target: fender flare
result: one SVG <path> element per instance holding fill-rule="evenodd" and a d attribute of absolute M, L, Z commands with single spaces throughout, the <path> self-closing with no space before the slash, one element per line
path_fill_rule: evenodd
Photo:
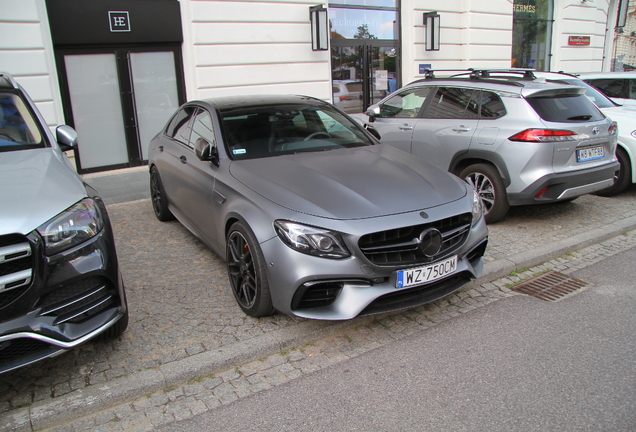
<path fill-rule="evenodd" d="M 489 163 L 497 168 L 506 187 L 510 185 L 511 181 L 510 176 L 505 163 L 499 155 L 493 152 L 480 150 L 468 150 L 468 151 L 461 153 L 455 155 L 452 160 L 449 166 L 448 171 L 454 174 L 458 175 L 463 168 L 476 163 Z"/>

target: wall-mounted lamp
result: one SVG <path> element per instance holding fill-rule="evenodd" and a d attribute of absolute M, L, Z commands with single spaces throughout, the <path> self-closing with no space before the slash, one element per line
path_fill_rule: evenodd
<path fill-rule="evenodd" d="M 321 5 L 310 7 L 311 34 L 312 42 L 312 51 L 328 50 L 329 31 L 327 10 Z"/>
<path fill-rule="evenodd" d="M 440 48 L 440 15 L 435 12 L 423 13 L 424 20 L 424 24 L 426 27 L 426 51 L 438 51 Z"/>

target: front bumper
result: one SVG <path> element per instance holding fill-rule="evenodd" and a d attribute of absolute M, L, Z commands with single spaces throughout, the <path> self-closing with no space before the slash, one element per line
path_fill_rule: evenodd
<path fill-rule="evenodd" d="M 522 191 L 518 193 L 508 193 L 508 200 L 510 205 L 525 205 L 547 203 L 572 199 L 582 195 L 596 192 L 612 185 L 614 181 L 615 172 L 619 169 L 619 164 L 617 161 L 598 167 L 570 172 L 547 175 L 539 179 Z"/>
<path fill-rule="evenodd" d="M 127 312 L 127 308 L 123 282 L 120 275 L 113 236 L 105 208 L 101 208 L 105 221 L 104 229 L 88 241 L 78 246 L 49 257 L 44 254 L 41 239 L 35 231 L 22 238 L 31 246 L 30 267 L 32 276 L 29 283 L 17 289 L 7 289 L 0 293 L 0 374 L 61 353 L 77 346 L 99 335 L 117 323 Z"/>
<path fill-rule="evenodd" d="M 418 267 L 423 264 L 395 265 L 385 266 L 373 264 L 362 255 L 359 250 L 348 245 L 353 256 L 340 260 L 320 258 L 299 253 L 288 247 L 276 237 L 260 245 L 267 263 L 268 278 L 274 307 L 280 312 L 305 318 L 327 320 L 346 320 L 361 315 L 368 315 L 414 307 L 431 302 L 455 292 L 471 280 L 481 275 L 484 263 L 483 256 L 486 248 L 488 231 L 483 216 L 480 221 L 470 229 L 464 243 L 452 253 L 458 256 L 456 271 L 444 278 L 419 286 L 404 288 L 395 288 L 395 276 L 397 271 Z M 414 215 L 398 215 L 386 223 L 397 227 L 422 222 L 418 212 Z M 371 232 L 362 226 L 359 232 Z"/>

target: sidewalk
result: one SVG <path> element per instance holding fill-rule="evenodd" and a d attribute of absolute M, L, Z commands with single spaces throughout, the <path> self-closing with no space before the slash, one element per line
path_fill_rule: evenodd
<path fill-rule="evenodd" d="M 148 189 L 147 169 L 86 176 L 85 180 L 112 202 L 108 206 L 116 238 L 119 257 L 127 289 L 131 321 L 128 329 L 119 340 L 91 343 L 58 357 L 0 376 L 0 430 L 38 430 L 65 424 L 85 415 L 110 408 L 164 389 L 203 379 L 292 348 L 374 324 L 390 315 L 359 318 L 344 322 L 311 321 L 279 315 L 261 319 L 248 318 L 238 308 L 229 290 L 224 262 L 195 239 L 177 222 L 161 223 L 155 219 L 149 199 L 126 202 L 126 198 L 114 191 L 119 187 L 123 194 L 132 197 L 136 190 Z M 636 188 L 632 187 L 626 193 L 614 198 L 584 196 L 571 203 L 512 208 L 505 221 L 491 226 L 484 276 L 460 292 L 431 306 L 435 308 L 477 307 L 465 301 L 468 292 L 482 292 L 484 284 L 563 255 L 636 229 Z M 492 300 L 496 300 L 496 294 L 482 294 Z M 406 316 L 404 312 L 391 316 Z"/>
<path fill-rule="evenodd" d="M 83 180 L 99 192 L 101 197 L 107 205 L 132 201 L 150 198 L 149 173 L 147 165 L 139 167 L 82 175 Z"/>

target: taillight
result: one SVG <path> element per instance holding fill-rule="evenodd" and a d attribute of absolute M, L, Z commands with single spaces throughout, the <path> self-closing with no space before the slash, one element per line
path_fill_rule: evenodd
<path fill-rule="evenodd" d="M 571 131 L 563 130 L 535 129 L 528 129 L 508 138 L 512 141 L 529 142 L 553 142 L 572 141 L 576 140 L 577 134 Z"/>
<path fill-rule="evenodd" d="M 612 122 L 608 130 L 608 133 L 611 135 L 616 135 L 618 130 L 618 126 L 616 122 Z"/>

